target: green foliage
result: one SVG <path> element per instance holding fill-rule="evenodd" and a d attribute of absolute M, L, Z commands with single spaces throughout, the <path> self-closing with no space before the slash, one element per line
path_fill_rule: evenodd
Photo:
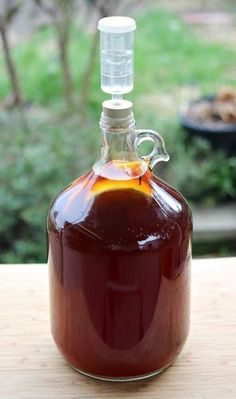
<path fill-rule="evenodd" d="M 184 84 L 188 84 L 194 81 L 199 83 L 203 92 L 212 92 L 223 84 L 231 84 L 236 86 L 236 78 L 233 72 L 235 68 L 235 52 L 223 45 L 204 42 L 198 38 L 183 24 L 176 17 L 164 12 L 155 10 L 137 16 L 137 27 L 135 53 L 135 89 L 131 96 L 137 103 L 144 94 L 168 93 Z M 58 60 L 54 28 L 44 27 L 32 37 L 14 49 L 14 55 L 22 80 L 22 86 L 25 98 L 33 102 L 53 107 L 62 102 L 61 93 L 61 73 Z M 83 32 L 73 28 L 71 32 L 71 38 L 69 52 L 70 63 L 77 93 L 79 94 L 81 86 L 81 80 L 89 53 L 91 38 Z M 91 108 L 105 97 L 100 91 L 99 59 L 98 58 L 91 89 L 90 104 Z M 7 76 L 1 73 L 0 100 L 4 98 L 9 90 Z M 3 72 L 3 61 L 0 54 L 0 72 Z"/>
<path fill-rule="evenodd" d="M 0 197 L 1 218 L 0 229 L 0 262 L 44 262 L 46 258 L 45 233 L 44 221 L 49 204 L 59 190 L 86 170 L 97 156 L 99 135 L 98 123 L 101 106 L 101 102 L 105 97 L 100 90 L 99 58 L 91 86 L 90 100 L 87 120 L 83 118 L 78 102 L 78 116 L 65 117 L 63 113 L 64 107 L 62 96 L 61 75 L 53 27 L 44 27 L 28 40 L 13 49 L 13 55 L 22 78 L 21 82 L 24 96 L 30 103 L 28 114 L 29 131 L 24 128 L 16 114 L 0 114 L 1 139 L 0 144 L 0 166 L 1 174 Z M 202 92 L 213 92 L 222 84 L 228 83 L 236 86 L 236 77 L 232 72 L 235 68 L 235 52 L 225 46 L 203 42 L 198 38 L 174 16 L 158 11 L 153 11 L 137 16 L 137 26 L 135 68 L 135 89 L 131 99 L 135 101 L 135 113 L 138 126 L 156 129 L 163 134 L 171 160 L 168 164 L 158 164 L 156 173 L 167 180 L 171 185 L 178 189 L 193 203 L 216 203 L 236 196 L 236 158 L 227 158 L 221 153 L 214 153 L 204 141 L 197 141 L 186 148 L 184 133 L 180 131 L 176 113 L 173 104 L 163 112 L 159 108 L 161 96 L 178 96 L 181 86 L 196 81 L 200 82 Z M 79 97 L 81 81 L 89 52 L 91 37 L 73 27 L 69 49 L 70 63 L 75 86 Z M 9 93 L 9 83 L 5 73 L 2 55 L 0 55 L 0 101 Z M 40 111 L 40 115 L 31 116 L 35 109 Z"/>
<path fill-rule="evenodd" d="M 87 125 L 86 131 L 81 131 L 78 127 L 81 121 L 64 121 L 61 127 L 60 120 L 56 124 L 49 121 L 50 129 L 47 122 L 31 123 L 31 133 L 25 131 L 19 127 L 19 120 L 13 120 L 10 126 L 2 126 L 0 149 L 0 163 L 1 175 L 0 198 L 1 217 L 0 230 L 1 253 L 0 262 L 35 262 L 41 262 L 46 260 L 45 233 L 44 220 L 50 203 L 60 189 L 84 171 L 91 163 L 92 154 L 96 154 L 98 134 L 92 125 Z"/>
<path fill-rule="evenodd" d="M 222 152 L 213 152 L 208 143 L 204 139 L 199 139 L 194 141 L 191 146 L 186 147 L 182 145 L 175 157 L 175 160 L 171 166 L 169 172 L 169 178 L 174 186 L 178 188 L 191 202 L 197 204 L 214 205 L 223 201 L 233 199 L 236 197 L 236 157 L 228 157 Z"/>

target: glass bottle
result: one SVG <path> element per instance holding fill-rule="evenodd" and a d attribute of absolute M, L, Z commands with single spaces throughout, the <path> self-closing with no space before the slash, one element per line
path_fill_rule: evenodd
<path fill-rule="evenodd" d="M 165 149 L 162 137 L 156 132 L 149 130 L 136 130 L 132 109 L 132 102 L 120 99 L 104 101 L 100 124 L 102 135 L 102 145 L 100 157 L 89 172 L 76 180 L 57 195 L 49 210 L 47 222 L 49 249 L 51 320 L 52 333 L 58 348 L 73 368 L 87 375 L 100 379 L 124 381 L 145 378 L 163 371 L 173 362 L 185 343 L 189 328 L 191 241 L 192 222 L 190 208 L 181 194 L 153 174 L 153 166 L 159 161 L 167 161 L 169 157 Z M 138 146 L 145 141 L 152 142 L 153 149 L 150 155 L 141 157 L 138 154 Z"/>

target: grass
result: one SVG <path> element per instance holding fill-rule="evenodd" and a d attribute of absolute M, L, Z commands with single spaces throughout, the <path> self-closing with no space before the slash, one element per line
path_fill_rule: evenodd
<path fill-rule="evenodd" d="M 87 117 L 83 117 L 79 103 L 79 96 L 83 74 L 91 44 L 91 37 L 75 28 L 71 29 L 70 61 L 78 103 L 78 113 L 67 117 L 64 112 L 64 104 L 62 96 L 61 77 L 54 32 L 51 27 L 44 27 L 38 31 L 28 40 L 12 49 L 25 98 L 33 105 L 27 112 L 29 131 L 25 130 L 16 114 L 0 112 L 0 127 L 1 131 L 0 154 L 1 183 L 0 192 L 0 203 L 4 216 L 1 221 L 0 230 L 0 240 L 3 244 L 0 261 L 5 262 L 45 261 L 44 226 L 43 222 L 49 202 L 59 190 L 91 166 L 98 154 L 100 137 L 98 124 L 102 101 L 108 97 L 100 90 L 99 58 L 97 56 L 96 67 L 92 80 Z M 235 68 L 235 60 L 236 52 L 224 45 L 204 42 L 199 38 L 175 16 L 163 11 L 153 10 L 137 15 L 137 29 L 135 49 L 135 90 L 126 97 L 134 101 L 137 126 L 158 130 L 163 134 L 168 152 L 172 157 L 172 162 L 158 166 L 158 173 L 165 177 L 169 183 L 179 189 L 191 200 L 196 203 L 203 202 L 213 203 L 226 197 L 235 195 L 235 171 L 236 159 L 226 160 L 222 154 L 213 154 L 206 143 L 197 143 L 187 151 L 184 144 L 184 134 L 179 127 L 177 116 L 181 87 L 197 83 L 202 93 L 212 93 L 221 85 L 229 84 L 236 88 L 236 77 L 231 73 Z M 10 89 L 1 53 L 0 58 L 0 101 L 4 100 Z"/>
<path fill-rule="evenodd" d="M 157 94 L 171 94 L 172 90 L 193 82 L 198 83 L 204 93 L 213 91 L 223 84 L 230 84 L 236 86 L 236 78 L 232 73 L 235 67 L 235 51 L 220 44 L 215 44 L 204 42 L 193 34 L 191 30 L 178 20 L 175 16 L 165 12 L 155 10 L 137 16 L 137 27 L 135 53 L 135 91 L 128 96 L 138 102 L 142 96 Z M 21 81 L 21 85 L 26 98 L 36 103 L 53 107 L 61 101 L 61 91 L 60 70 L 53 28 L 45 27 L 33 35 L 30 39 L 17 46 L 13 50 Z M 71 34 L 70 55 L 70 62 L 77 93 L 79 93 L 84 69 L 86 63 L 91 42 L 91 37 L 73 27 Z M 91 89 L 91 108 L 98 104 L 106 96 L 100 93 L 99 59 L 98 58 Z M 0 99 L 4 99 L 9 90 L 8 80 L 4 70 L 3 61 L 1 55 L 0 64 L 1 79 L 0 94 Z"/>

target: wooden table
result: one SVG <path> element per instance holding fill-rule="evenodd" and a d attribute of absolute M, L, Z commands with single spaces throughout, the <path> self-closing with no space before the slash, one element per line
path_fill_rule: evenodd
<path fill-rule="evenodd" d="M 96 381 L 78 374 L 68 366 L 57 350 L 50 335 L 48 309 L 48 288 L 47 269 L 46 265 L 0 265 L 0 399 L 86 399 L 99 398 L 188 399 L 227 399 L 236 398 L 236 258 L 223 258 L 219 259 L 194 260 L 193 264 L 192 283 L 192 316 L 191 331 L 187 344 L 175 364 L 160 376 L 139 383 L 111 383 Z"/>

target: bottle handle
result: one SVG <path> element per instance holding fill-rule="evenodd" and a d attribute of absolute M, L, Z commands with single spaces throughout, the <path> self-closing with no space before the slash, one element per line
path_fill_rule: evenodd
<path fill-rule="evenodd" d="M 148 167 L 152 170 L 156 164 L 157 163 L 161 161 L 163 161 L 167 162 L 170 158 L 170 157 L 165 148 L 165 146 L 163 138 L 158 132 L 148 129 L 136 129 L 135 132 L 136 136 L 134 142 L 134 147 L 138 157 L 145 161 L 148 165 Z M 150 154 L 140 156 L 138 153 L 138 149 L 140 145 L 145 142 L 150 142 L 153 144 L 153 148 Z"/>

